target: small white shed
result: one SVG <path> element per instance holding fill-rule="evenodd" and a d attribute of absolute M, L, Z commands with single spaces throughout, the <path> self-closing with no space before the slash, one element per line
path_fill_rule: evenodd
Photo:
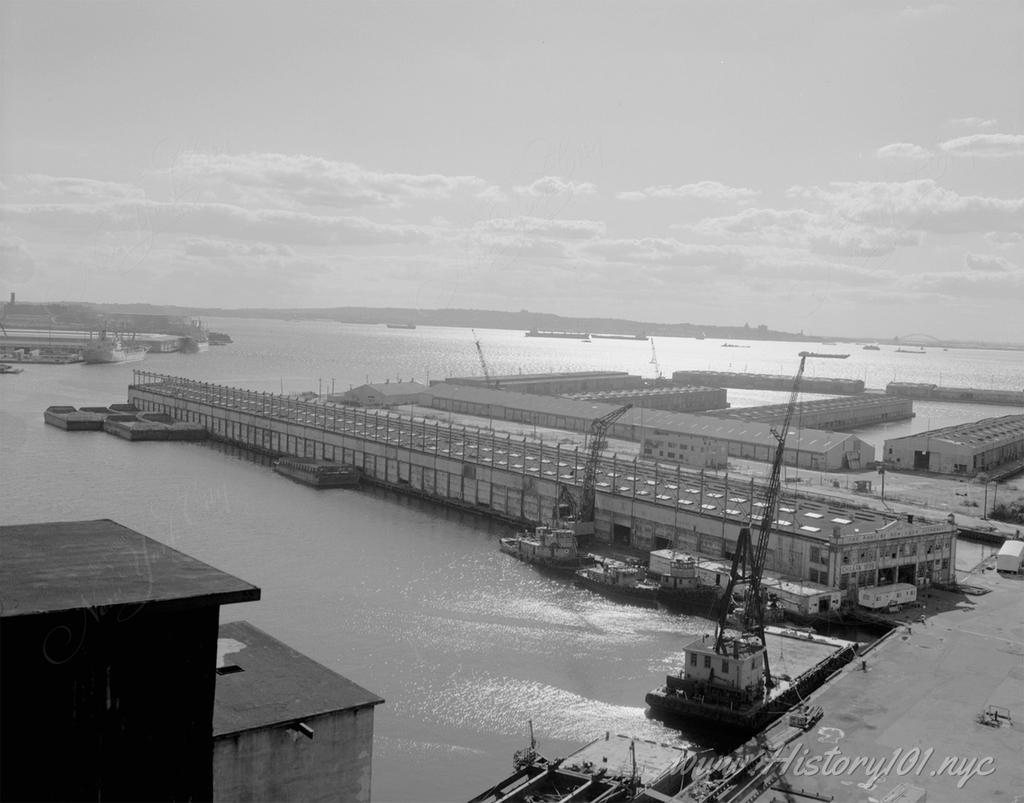
<path fill-rule="evenodd" d="M 1006 540 L 997 555 L 996 570 L 1002 572 L 1020 573 L 1024 562 L 1024 540 Z"/>

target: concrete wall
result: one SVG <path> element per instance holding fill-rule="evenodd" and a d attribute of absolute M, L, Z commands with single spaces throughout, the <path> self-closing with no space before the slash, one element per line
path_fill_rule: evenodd
<path fill-rule="evenodd" d="M 230 801 L 348 801 L 366 803 L 371 800 L 371 769 L 374 707 L 370 707 L 321 715 L 302 720 L 313 730 L 313 739 L 283 725 L 215 737 L 213 749 L 213 800 L 219 803 Z"/>

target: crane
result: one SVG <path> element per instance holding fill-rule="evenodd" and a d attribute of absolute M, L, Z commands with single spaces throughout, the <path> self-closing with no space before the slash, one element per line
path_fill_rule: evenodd
<path fill-rule="evenodd" d="M 480 362 L 483 372 L 485 380 L 485 385 L 489 387 L 492 386 L 492 383 L 480 341 L 476 334 L 475 330 L 471 330 L 473 335 Z M 497 386 L 495 382 L 493 386 Z"/>
<path fill-rule="evenodd" d="M 609 427 L 632 407 L 630 402 L 592 421 L 589 434 L 588 455 L 584 470 L 584 479 L 581 494 L 580 515 L 579 520 L 585 526 L 590 525 L 591 531 L 595 516 L 596 482 L 596 472 L 601 453 L 606 444 L 606 434 Z"/>
<path fill-rule="evenodd" d="M 663 379 L 663 375 L 658 362 L 653 338 L 652 336 L 651 341 L 652 356 L 651 354 L 650 364 L 654 365 L 657 379 Z"/>
<path fill-rule="evenodd" d="M 797 400 L 806 357 L 802 356 L 793 384 L 781 431 L 771 430 L 777 444 L 769 478 L 759 530 L 757 544 L 753 544 L 749 527 L 741 528 L 727 586 L 720 600 L 715 639 L 715 652 L 726 654 L 726 626 L 734 588 L 738 581 L 747 581 L 748 587 L 741 623 L 743 632 L 755 635 L 759 638 L 764 654 L 764 675 L 766 688 L 770 688 L 772 684 L 764 631 L 764 590 L 761 582 L 770 534 L 776 513 L 781 482 L 781 474 L 786 440 Z M 750 569 L 747 575 L 748 560 Z"/>

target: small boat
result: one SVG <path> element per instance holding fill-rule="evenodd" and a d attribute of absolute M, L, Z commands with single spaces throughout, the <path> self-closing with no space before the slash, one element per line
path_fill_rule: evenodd
<path fill-rule="evenodd" d="M 392 329 L 405 329 L 412 330 L 417 328 L 415 324 L 411 323 L 397 324 L 388 323 L 385 327 Z"/>
<path fill-rule="evenodd" d="M 863 350 L 876 350 L 874 351 L 880 350 L 880 346 L 879 346 L 875 344 L 868 344 L 863 346 Z"/>
<path fill-rule="evenodd" d="M 574 582 L 578 585 L 594 592 L 610 596 L 624 597 L 656 603 L 659 595 L 660 584 L 646 578 L 646 573 L 643 567 L 611 559 L 603 559 L 593 565 L 578 569 L 574 576 Z"/>
<path fill-rule="evenodd" d="M 24 368 L 16 367 L 7 363 L 0 363 L 0 374 L 17 374 L 23 372 Z"/>
<path fill-rule="evenodd" d="M 801 351 L 798 356 L 804 357 L 819 358 L 845 359 L 851 356 L 847 353 L 840 354 L 838 353 L 824 353 Z"/>
<path fill-rule="evenodd" d="M 906 349 L 901 347 L 896 349 L 896 353 L 917 354 L 922 354 L 926 353 L 923 348 L 915 349 Z"/>
<path fill-rule="evenodd" d="M 750 345 L 744 345 L 727 343 L 723 343 L 721 347 L 732 348 L 750 348 Z"/>
<path fill-rule="evenodd" d="M 582 565 L 581 557 L 578 553 L 576 532 L 572 529 L 550 528 L 546 526 L 538 526 L 532 532 L 522 531 L 513 536 L 500 538 L 500 550 L 527 563 L 562 571 L 574 571 Z"/>
<path fill-rule="evenodd" d="M 211 346 L 217 346 L 229 344 L 233 342 L 232 338 L 226 333 L 211 331 L 207 332 L 208 341 Z"/>

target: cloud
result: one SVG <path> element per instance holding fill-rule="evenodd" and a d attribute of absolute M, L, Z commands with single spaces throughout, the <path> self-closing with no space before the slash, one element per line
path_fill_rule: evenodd
<path fill-rule="evenodd" d="M 1017 266 L 1006 259 L 996 255 L 984 255 L 969 253 L 965 257 L 965 263 L 966 267 L 973 271 L 996 272 L 1011 272 L 1017 270 Z"/>
<path fill-rule="evenodd" d="M 939 148 L 953 156 L 989 158 L 1004 158 L 1024 156 L 1024 134 L 997 134 L 973 134 L 949 140 L 940 144 Z"/>
<path fill-rule="evenodd" d="M 538 198 L 547 198 L 565 195 L 571 196 L 590 195 L 596 194 L 596 185 L 586 182 L 576 182 L 552 176 L 546 176 L 535 181 L 531 184 L 526 186 L 515 186 L 514 191 L 518 194 Z"/>
<path fill-rule="evenodd" d="M 931 159 L 934 155 L 931 151 L 926 148 L 910 143 L 894 143 L 879 148 L 876 152 L 876 157 L 885 160 L 904 160 L 921 161 Z"/>
<path fill-rule="evenodd" d="M 287 245 L 281 244 L 241 242 L 208 238 L 185 238 L 180 242 L 184 253 L 189 256 L 218 257 L 258 257 L 273 256 L 290 257 L 295 255 L 294 250 Z"/>
<path fill-rule="evenodd" d="M 475 231 L 503 234 L 515 234 L 573 240 L 590 239 L 603 236 L 606 227 L 603 222 L 588 220 L 571 220 L 524 217 L 496 218 L 478 222 L 473 227 Z"/>
<path fill-rule="evenodd" d="M 135 203 L 7 205 L 4 210 L 7 219 L 58 230 L 83 233 L 107 230 L 135 231 L 155 235 L 170 233 L 203 235 L 244 240 L 267 241 L 313 245 L 348 245 L 426 243 L 433 237 L 429 229 L 407 224 L 382 224 L 357 216 L 331 216 L 277 209 L 247 209 L 225 203 L 185 203 L 144 201 Z"/>
<path fill-rule="evenodd" d="M 250 206 L 351 208 L 361 206 L 399 207 L 416 200 L 447 200 L 462 191 L 479 192 L 486 188 L 486 182 L 474 176 L 447 176 L 439 174 L 388 173 L 369 170 L 350 162 L 337 162 L 319 157 L 273 153 L 221 154 L 187 152 L 180 155 L 172 166 L 152 174 L 171 180 L 175 195 L 185 194 L 200 200 L 216 200 Z"/>
<path fill-rule="evenodd" d="M 103 181 L 79 177 L 60 177 L 38 174 L 21 174 L 10 177 L 3 187 L 5 203 L 100 203 L 131 200 L 140 201 L 145 199 L 145 191 L 137 186 L 115 182 Z"/>
<path fill-rule="evenodd" d="M 731 216 L 704 219 L 694 226 L 676 228 L 687 228 L 704 235 L 715 237 L 738 237 L 747 241 L 774 243 L 781 245 L 802 245 L 813 253 L 831 256 L 850 256 L 863 257 L 880 256 L 891 252 L 898 247 L 917 245 L 921 239 L 916 233 L 891 227 L 870 226 L 850 221 L 836 214 L 797 209 L 784 210 L 756 208 L 744 210 Z"/>
<path fill-rule="evenodd" d="M 1017 232 L 996 232 L 988 232 L 984 235 L 986 239 L 994 244 L 1004 246 L 1012 245 L 1024 242 L 1024 234 Z"/>
<path fill-rule="evenodd" d="M 971 116 L 972 117 L 953 118 L 946 121 L 945 125 L 949 127 L 979 129 L 989 129 L 993 128 L 998 124 L 997 120 Z"/>
<path fill-rule="evenodd" d="M 692 198 L 704 200 L 719 201 L 750 202 L 760 195 L 759 191 L 746 188 L 732 187 L 716 181 L 703 181 L 701 182 L 675 186 L 666 185 L 650 186 L 642 190 L 621 192 L 616 195 L 619 200 L 634 201 L 653 199 L 671 199 Z"/>
<path fill-rule="evenodd" d="M 609 239 L 584 245 L 579 249 L 579 253 L 596 257 L 606 261 L 629 262 L 645 264 L 670 265 L 692 267 L 716 267 L 733 272 L 741 270 L 746 261 L 740 250 L 729 246 L 703 245 L 684 243 L 672 238 L 639 238 L 635 239 Z"/>
<path fill-rule="evenodd" d="M 9 282 L 24 282 L 33 275 L 35 267 L 35 261 L 24 240 L 18 237 L 7 235 L 0 235 L 0 278 Z"/>
<path fill-rule="evenodd" d="M 902 182 L 834 182 L 824 187 L 792 187 L 787 192 L 787 196 L 823 204 L 836 214 L 850 221 L 896 229 L 907 229 L 947 234 L 954 233 L 996 231 L 1024 231 L 1024 198 L 1006 199 L 981 196 L 965 196 L 939 185 L 930 179 Z"/>

